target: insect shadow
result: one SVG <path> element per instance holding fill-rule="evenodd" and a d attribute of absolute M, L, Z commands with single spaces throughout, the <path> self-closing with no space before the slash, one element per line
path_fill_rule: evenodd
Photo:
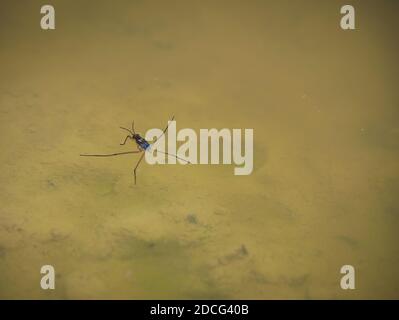
<path fill-rule="evenodd" d="M 155 142 L 151 144 L 146 140 L 139 134 L 135 132 L 134 126 L 134 122 L 133 120 L 131 129 L 123 127 L 119 127 L 129 133 L 124 140 L 120 145 L 125 145 L 129 139 L 133 140 L 136 144 L 138 150 L 106 154 L 80 154 L 80 156 L 91 157 L 109 157 L 130 154 L 141 153 L 141 155 L 135 166 L 134 171 L 134 182 L 136 185 L 137 179 L 136 171 L 144 156 L 146 151 L 148 151 L 164 136 L 168 129 L 169 123 L 158 138 L 156 138 Z M 163 151 L 158 150 L 156 151 L 166 155 L 170 155 L 178 159 L 187 162 L 185 163 L 190 163 L 189 161 L 181 158 L 176 155 Z M 174 120 L 174 115 L 170 121 L 170 122 Z"/>

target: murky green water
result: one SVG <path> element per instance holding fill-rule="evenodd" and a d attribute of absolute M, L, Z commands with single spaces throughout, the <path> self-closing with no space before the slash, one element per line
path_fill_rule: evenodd
<path fill-rule="evenodd" d="M 399 298 L 399 252 L 397 231 L 399 224 L 399 159 L 397 4 L 393 1 L 356 1 L 357 31 L 344 32 L 339 27 L 341 1 L 95 1 L 52 1 L 56 10 L 56 30 L 44 32 L 39 29 L 41 1 L 3 1 L 0 7 L 0 165 L 0 298 L 78 299 L 83 298 L 266 298 Z M 137 155 L 100 159 L 79 157 L 80 153 L 126 151 L 119 144 L 123 135 L 118 126 L 128 126 L 133 119 L 139 132 L 164 125 L 172 114 L 176 116 L 178 128 L 254 128 L 254 173 L 249 176 L 233 176 L 233 166 L 178 165 L 152 166 L 143 163 L 138 172 L 138 185 L 134 186 L 132 172 Z M 340 267 L 351 263 L 356 269 L 356 291 L 340 290 Z M 56 291 L 43 291 L 40 287 L 40 266 L 52 264 L 56 271 Z"/>

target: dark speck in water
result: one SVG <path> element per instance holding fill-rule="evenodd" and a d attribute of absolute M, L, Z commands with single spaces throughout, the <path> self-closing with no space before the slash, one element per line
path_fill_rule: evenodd
<path fill-rule="evenodd" d="M 4 247 L 0 246 L 0 258 L 1 258 L 5 257 L 6 253 L 6 251 Z"/>
<path fill-rule="evenodd" d="M 244 255 L 248 255 L 248 251 L 245 246 L 246 245 L 242 245 L 240 249 L 241 254 Z"/>
<path fill-rule="evenodd" d="M 56 185 L 53 181 L 49 180 L 45 181 L 47 182 L 47 186 L 48 188 L 52 188 L 52 189 L 56 187 Z"/>
<path fill-rule="evenodd" d="M 187 222 L 191 224 L 198 224 L 198 220 L 195 214 L 188 214 L 186 218 Z"/>
<path fill-rule="evenodd" d="M 150 242 L 148 245 L 149 248 L 154 248 L 155 246 L 155 242 Z"/>
<path fill-rule="evenodd" d="M 242 244 L 240 248 L 238 248 L 233 252 L 224 256 L 224 257 L 218 259 L 219 264 L 224 265 L 226 265 L 232 262 L 243 259 L 244 258 L 249 254 L 247 249 L 245 245 Z"/>

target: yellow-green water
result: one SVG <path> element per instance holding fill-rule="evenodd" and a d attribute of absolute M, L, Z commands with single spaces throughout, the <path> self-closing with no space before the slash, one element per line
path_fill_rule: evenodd
<path fill-rule="evenodd" d="M 56 11 L 56 31 L 43 31 L 39 28 L 41 1 L 2 1 L 0 11 L 0 298 L 76 299 L 85 298 L 241 298 L 264 299 L 287 298 L 399 298 L 399 235 L 399 172 L 398 79 L 397 4 L 393 1 L 353 1 L 356 11 L 356 31 L 343 31 L 339 27 L 341 1 L 52 1 Z M 249 176 L 233 176 L 233 166 L 179 165 L 152 166 L 142 163 L 138 173 L 138 185 L 134 186 L 132 172 L 137 155 L 114 158 L 81 158 L 79 153 L 124 151 L 130 148 L 118 146 L 124 135 L 119 128 L 135 120 L 137 130 L 143 133 L 150 128 L 163 128 L 172 113 L 176 116 L 178 128 L 254 128 L 254 172 Z M 356 268 L 356 290 L 343 291 L 340 287 L 340 267 L 347 263 Z M 56 274 L 56 289 L 45 291 L 40 288 L 40 266 L 53 264 Z"/>

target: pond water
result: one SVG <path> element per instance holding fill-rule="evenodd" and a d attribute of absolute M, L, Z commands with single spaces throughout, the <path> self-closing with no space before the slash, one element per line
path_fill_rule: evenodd
<path fill-rule="evenodd" d="M 197 298 L 252 299 L 320 299 L 399 298 L 399 199 L 399 144 L 397 4 L 392 1 L 363 1 L 356 4 L 357 30 L 345 32 L 339 28 L 339 2 L 291 1 L 52 1 L 56 11 L 56 31 L 40 30 L 40 1 L 18 2 L 2 1 L 0 13 L 0 138 L 0 297 L 10 299 L 152 299 Z M 111 158 L 82 158 L 80 153 L 107 153 L 134 150 L 134 145 L 119 146 L 125 135 L 119 126 L 129 126 L 134 119 L 137 132 L 143 133 L 150 128 L 163 128 L 171 115 L 175 115 L 179 128 L 254 128 L 254 170 L 250 176 L 233 176 L 234 165 L 139 165 L 137 186 L 133 180 L 133 168 L 138 158 L 135 154 Z M 340 267 L 347 264 L 354 265 L 356 272 L 356 290 L 343 291 L 340 287 Z M 47 264 L 55 266 L 56 290 L 40 289 L 40 267 Z"/>

